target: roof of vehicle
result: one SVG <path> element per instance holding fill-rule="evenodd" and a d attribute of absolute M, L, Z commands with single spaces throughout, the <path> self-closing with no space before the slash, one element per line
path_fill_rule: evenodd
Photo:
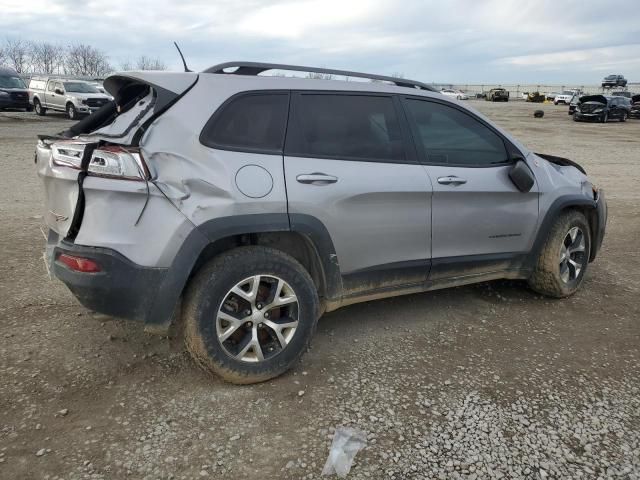
<path fill-rule="evenodd" d="M 4 67 L 0 66 L 0 75 L 6 75 L 19 76 L 19 74 L 17 71 L 10 67 Z"/>
<path fill-rule="evenodd" d="M 382 75 L 351 71 L 294 65 L 234 61 L 212 66 L 201 73 L 206 73 L 232 75 L 257 76 L 264 72 L 273 70 L 303 72 L 320 74 L 325 75 L 334 75 L 352 78 L 361 78 L 370 80 L 390 83 L 398 86 L 430 91 L 438 91 L 434 88 L 421 82 L 398 77 L 382 76 Z"/>

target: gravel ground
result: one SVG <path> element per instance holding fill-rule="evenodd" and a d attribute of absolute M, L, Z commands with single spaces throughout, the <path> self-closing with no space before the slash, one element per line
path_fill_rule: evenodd
<path fill-rule="evenodd" d="M 312 348 L 295 371 L 267 383 L 245 387 L 231 386 L 201 373 L 185 354 L 178 334 L 168 339 L 146 335 L 140 325 L 92 313 L 81 307 L 63 285 L 47 277 L 42 258 L 42 192 L 32 164 L 35 134 L 58 132 L 70 124 L 60 116 L 0 112 L 0 144 L 4 171 L 0 179 L 0 340 L 0 479 L 67 479 L 319 478 L 336 426 L 353 426 L 367 433 L 368 446 L 357 454 L 349 479 L 498 478 L 607 478 L 640 479 L 640 350 L 639 301 L 640 122 L 576 125 L 566 114 L 566 107 L 544 106 L 545 118 L 534 119 L 531 112 L 541 106 L 515 102 L 500 104 L 472 103 L 537 151 L 566 156 L 580 162 L 607 193 L 610 210 L 609 226 L 602 253 L 588 270 L 584 287 L 570 299 L 550 300 L 530 292 L 522 283 L 501 281 L 350 306 L 322 317 Z"/>

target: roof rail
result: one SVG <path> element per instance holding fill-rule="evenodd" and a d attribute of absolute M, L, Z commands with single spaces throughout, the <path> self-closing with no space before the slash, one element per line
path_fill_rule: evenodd
<path fill-rule="evenodd" d="M 420 89 L 430 91 L 437 91 L 432 87 L 421 82 L 400 78 L 357 72 L 322 68 L 280 64 L 274 64 L 254 62 L 226 62 L 206 69 L 203 73 L 246 75 L 258 75 L 266 71 L 273 70 L 298 71 L 312 73 L 317 73 L 362 78 L 373 80 L 389 82 L 401 87 L 406 87 Z M 226 72 L 225 69 L 236 68 L 231 72 Z"/>

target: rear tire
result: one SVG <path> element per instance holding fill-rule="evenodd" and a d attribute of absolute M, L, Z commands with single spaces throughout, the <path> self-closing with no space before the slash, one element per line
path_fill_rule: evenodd
<path fill-rule="evenodd" d="M 47 109 L 43 107 L 38 99 L 34 99 L 34 107 L 35 111 L 38 116 L 42 116 L 46 115 L 46 111 Z"/>
<path fill-rule="evenodd" d="M 561 298 L 572 295 L 581 285 L 588 265 L 591 243 L 589 226 L 584 215 L 576 210 L 570 210 L 560 214 L 553 225 L 542 248 L 534 271 L 528 281 L 529 285 L 534 291 L 550 297 Z"/>
<path fill-rule="evenodd" d="M 234 249 L 215 258 L 200 270 L 189 283 L 185 297 L 183 313 L 185 320 L 185 344 L 194 359 L 206 372 L 215 374 L 232 383 L 247 384 L 262 382 L 281 375 L 297 363 L 309 346 L 319 317 L 319 300 L 315 285 L 309 274 L 296 259 L 278 250 L 260 246 L 249 246 Z M 281 325 L 293 325 L 296 320 L 295 327 L 281 327 Z"/>

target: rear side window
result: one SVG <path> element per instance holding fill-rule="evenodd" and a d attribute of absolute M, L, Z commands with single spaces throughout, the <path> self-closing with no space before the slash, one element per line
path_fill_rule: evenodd
<path fill-rule="evenodd" d="M 476 166 L 485 166 L 507 162 L 509 158 L 503 141 L 496 133 L 471 116 L 457 109 L 434 102 L 412 99 L 407 99 L 407 104 L 410 116 L 418 142 L 422 144 L 427 163 Z"/>
<path fill-rule="evenodd" d="M 201 144 L 214 148 L 261 153 L 282 153 L 288 111 L 289 97 L 288 92 L 268 93 L 257 93 L 243 94 L 230 100 L 217 111 L 206 124 L 200 136 Z"/>
<path fill-rule="evenodd" d="M 290 122 L 287 138 L 286 154 L 293 156 L 360 160 L 367 161 L 403 161 L 405 157 L 400 127 L 392 98 L 387 96 L 301 93 L 294 96 L 294 121 Z"/>

